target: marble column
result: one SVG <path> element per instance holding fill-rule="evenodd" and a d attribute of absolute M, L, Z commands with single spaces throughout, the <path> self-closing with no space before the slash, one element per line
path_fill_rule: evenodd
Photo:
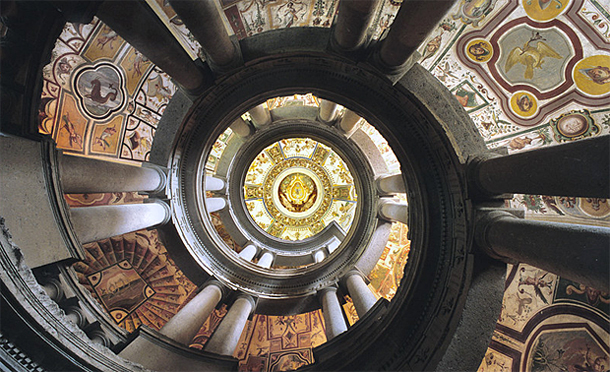
<path fill-rule="evenodd" d="M 263 103 L 254 107 L 248 111 L 256 127 L 263 127 L 271 123 L 271 116 L 269 111 Z"/>
<path fill-rule="evenodd" d="M 141 204 L 130 204 L 74 208 L 70 209 L 71 221 L 75 232 L 81 242 L 84 243 L 92 242 L 118 235 L 147 228 L 168 222 L 171 216 L 170 207 L 164 202 L 156 199 L 154 202 Z"/>
<path fill-rule="evenodd" d="M 200 44 L 212 69 L 227 67 L 237 63 L 240 57 L 235 45 L 232 43 L 228 33 L 222 21 L 223 14 L 220 13 L 215 1 L 196 1 L 170 0 L 169 2 L 174 10 Z"/>
<path fill-rule="evenodd" d="M 485 194 L 521 193 L 533 195 L 543 195 L 585 197 L 610 198 L 610 138 L 607 134 L 597 137 L 505 156 L 493 158 L 473 163 L 472 181 L 477 188 Z"/>
<path fill-rule="evenodd" d="M 209 176 L 205 176 L 205 190 L 208 191 L 220 191 L 224 189 L 225 187 L 225 181 L 221 179 L 215 177 Z"/>
<path fill-rule="evenodd" d="M 391 175 L 385 175 L 381 176 L 375 180 L 378 191 L 381 195 L 386 195 L 400 193 L 406 193 L 406 189 L 404 180 L 402 174 L 395 174 Z"/>
<path fill-rule="evenodd" d="M 202 91 L 207 82 L 203 73 L 154 11 L 143 1 L 103 1 L 97 10 L 96 16 L 120 36 L 191 93 L 195 94 Z"/>
<path fill-rule="evenodd" d="M 211 198 L 206 198 L 206 206 L 209 214 L 223 209 L 226 207 L 227 203 L 225 199 L 221 197 L 209 197 Z"/>
<path fill-rule="evenodd" d="M 190 301 L 177 313 L 160 329 L 160 333 L 178 342 L 188 346 L 207 319 L 221 300 L 223 295 L 222 286 L 218 281 L 211 281 Z"/>
<path fill-rule="evenodd" d="M 339 105 L 331 101 L 323 99 L 319 99 L 320 104 L 319 107 L 319 116 L 320 120 L 326 123 L 333 122 L 337 117 L 339 109 Z"/>
<path fill-rule="evenodd" d="M 437 0 L 433 1 L 425 0 L 405 0 L 402 5 L 391 26 L 387 36 L 381 43 L 379 54 L 382 64 L 390 68 L 398 68 L 407 62 L 407 61 L 420 45 L 435 28 L 440 21 L 454 4 L 456 0 Z"/>
<path fill-rule="evenodd" d="M 506 211 L 490 209 L 478 211 L 475 229 L 475 241 L 477 245 L 493 257 L 498 258 L 510 263 L 523 262 L 540 268 L 585 285 L 604 291 L 608 291 L 610 283 L 608 272 L 610 265 L 610 227 L 606 227 L 539 221 L 521 219 Z"/>
<path fill-rule="evenodd" d="M 379 217 L 389 221 L 395 221 L 400 222 L 406 224 L 408 223 L 408 205 L 406 202 L 395 199 L 389 198 L 380 198 L 379 205 Z"/>
<path fill-rule="evenodd" d="M 368 287 L 362 275 L 356 271 L 351 271 L 346 276 L 345 282 L 349 295 L 351 298 L 359 318 L 362 318 L 374 305 L 377 301 L 375 296 Z"/>
<path fill-rule="evenodd" d="M 358 122 L 361 118 L 358 114 L 348 109 L 347 108 L 344 112 L 343 116 L 337 125 L 339 129 L 348 135 L 352 133 Z"/>
<path fill-rule="evenodd" d="M 323 261 L 326 257 L 326 255 L 323 249 L 319 250 L 314 253 L 314 261 L 317 263 L 319 263 Z"/>
<path fill-rule="evenodd" d="M 239 339 L 249 317 L 255 306 L 255 301 L 250 295 L 242 294 L 235 301 L 207 343 L 204 349 L 205 351 L 218 354 L 231 356 L 236 349 Z"/>
<path fill-rule="evenodd" d="M 157 193 L 163 190 L 166 184 L 166 175 L 160 167 L 150 164 L 143 166 L 137 166 L 63 154 L 59 158 L 59 166 L 63 192 L 68 193 L 83 193 L 134 192 L 144 192 Z"/>
<path fill-rule="evenodd" d="M 274 254 L 270 252 L 267 251 L 263 253 L 263 254 L 259 260 L 257 265 L 264 268 L 271 268 L 272 265 L 274 260 Z"/>
<path fill-rule="evenodd" d="M 320 291 L 318 295 L 321 303 L 323 316 L 325 321 L 326 331 L 326 336 L 329 341 L 338 335 L 344 332 L 348 329 L 337 294 L 337 287 L 326 287 Z"/>
<path fill-rule="evenodd" d="M 353 51 L 366 46 L 369 40 L 369 29 L 373 20 L 380 2 L 379 0 L 359 0 L 355 1 L 341 1 L 339 5 L 337 18 L 333 30 L 333 45 L 337 46 L 339 50 L 346 51 Z"/>
<path fill-rule="evenodd" d="M 251 244 L 248 244 L 239 254 L 240 257 L 247 261 L 251 261 L 256 255 L 258 253 L 258 249 L 255 245 Z"/>
<path fill-rule="evenodd" d="M 238 117 L 231 125 L 230 127 L 233 132 L 239 136 L 243 138 L 249 137 L 250 135 L 254 133 L 254 128 L 240 117 Z"/>

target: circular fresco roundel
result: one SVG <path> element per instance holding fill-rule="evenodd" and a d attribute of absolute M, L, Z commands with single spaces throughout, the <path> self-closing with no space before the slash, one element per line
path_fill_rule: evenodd
<path fill-rule="evenodd" d="M 248 213 L 257 226 L 267 233 L 275 237 L 287 240 L 300 240 L 314 236 L 334 222 L 346 233 L 354 218 L 357 200 L 352 174 L 341 157 L 329 147 L 309 138 L 292 138 L 281 140 L 272 144 L 259 153 L 249 167 L 244 184 L 244 199 Z"/>

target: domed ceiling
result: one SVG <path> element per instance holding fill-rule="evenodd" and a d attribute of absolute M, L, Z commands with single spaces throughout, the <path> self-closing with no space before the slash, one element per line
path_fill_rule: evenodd
<path fill-rule="evenodd" d="M 512 153 L 610 133 L 610 4 L 597 0 L 460 0 L 420 47 L 420 63 L 448 88 L 470 116 L 489 148 Z M 44 81 L 39 112 L 39 132 L 51 136 L 64 152 L 116 161 L 141 162 L 148 160 L 155 133 L 166 108 L 178 88 L 169 77 L 108 27 L 96 19 L 90 24 L 67 24 L 57 41 L 49 64 L 43 70 Z M 586 370 L 603 363 L 607 370 L 610 358 L 608 329 L 610 295 L 527 265 L 509 265 L 503 306 L 497 328 L 479 371 L 542 370 Z M 149 291 L 128 306 L 127 320 L 114 319 L 130 332 L 142 323 L 158 328 L 193 294 L 194 287 L 175 266 L 152 231 L 94 243 L 86 248 L 92 257 L 74 266 L 80 281 L 112 315 L 122 314 L 96 290 L 96 273 L 110 273 L 112 265 L 121 265 Z M 246 328 L 235 354 L 243 370 L 287 370 L 313 362 L 311 348 L 326 342 L 320 310 L 288 317 L 255 315 Z M 218 4 L 225 15 L 226 29 L 240 39 L 270 30 L 289 27 L 331 27 L 339 0 L 221 0 Z M 528 218 L 610 226 L 610 208 L 607 200 L 516 194 L 508 206 L 524 210 Z M 324 173 L 333 174 L 333 169 L 281 173 L 276 179 L 249 183 L 244 190 L 247 199 L 251 187 L 271 186 L 270 202 L 285 208 L 284 214 L 307 212 L 307 200 L 323 200 Z M 406 225 L 395 223 L 382 257 L 368 279 L 378 295 L 391 299 L 401 279 L 409 248 Z M 197 43 L 165 1 L 146 0 L 194 60 L 201 54 Z M 69 205 L 76 207 L 105 204 L 141 202 L 142 197 L 131 193 L 111 194 L 65 195 Z M 383 36 L 401 5 L 400 0 L 385 0 L 376 13 L 371 31 L 375 39 Z M 318 105 L 317 98 L 311 94 L 279 97 L 265 102 L 269 109 L 293 105 Z M 192 346 L 201 348 L 226 311 L 222 307 L 209 317 Z M 361 127 L 376 142 L 382 154 L 390 154 L 389 148 L 373 126 L 360 122 Z M 259 221 L 257 206 L 252 208 L 252 217 L 262 229 L 279 215 L 272 213 Z M 213 171 L 213 157 L 222 153 L 223 138 L 219 139 L 205 169 Z M 351 324 L 358 319 L 348 297 L 344 305 Z M 400 170 L 396 160 L 387 155 L 388 167 L 394 172 Z M 306 140 L 301 138 L 290 143 L 276 143 L 282 150 Z M 342 202 L 357 202 L 357 195 L 348 191 Z M 261 158 L 252 163 L 252 173 L 264 166 Z M 302 156 L 296 149 L 281 161 Z M 349 222 L 349 210 L 336 217 Z M 133 253 L 127 257 L 125 247 L 133 244 Z M 349 178 L 342 184 L 349 188 Z"/>

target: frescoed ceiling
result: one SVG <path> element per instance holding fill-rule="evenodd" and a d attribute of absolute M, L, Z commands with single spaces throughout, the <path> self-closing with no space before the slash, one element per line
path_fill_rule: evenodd
<path fill-rule="evenodd" d="M 151 148 L 157 125 L 166 107 L 177 88 L 168 76 L 157 68 L 143 55 L 128 44 L 112 30 L 96 19 L 90 24 L 67 24 L 57 41 L 52 54 L 52 60 L 43 70 L 43 88 L 39 113 L 39 132 L 52 136 L 58 148 L 70 153 L 100 158 L 145 161 Z"/>
<path fill-rule="evenodd" d="M 608 3 L 591 0 L 554 1 L 536 0 L 509 1 L 503 0 L 478 2 L 478 7 L 473 2 L 463 0 L 454 7 L 420 48 L 423 59 L 419 62 L 432 73 L 453 93 L 469 114 L 490 148 L 506 147 L 510 152 L 563 143 L 610 132 L 610 17 Z"/>
<path fill-rule="evenodd" d="M 459 0 L 420 48 L 421 64 L 440 80 L 462 104 L 490 149 L 505 149 L 509 154 L 610 133 L 610 3 L 606 0 Z M 111 160 L 143 162 L 147 159 L 160 118 L 177 88 L 169 77 L 102 23 L 96 19 L 89 25 L 67 23 L 57 42 L 50 62 L 43 70 L 44 81 L 39 114 L 39 133 L 50 135 L 64 152 Z M 479 371 L 568 371 L 607 370 L 610 363 L 609 337 L 610 295 L 527 265 L 508 266 L 503 308 L 489 349 Z M 152 231 L 126 236 L 92 244 L 86 248 L 91 257 L 75 266 L 82 284 L 108 308 L 109 314 L 119 314 L 104 299 L 97 279 L 118 270 L 126 271 L 125 278 L 145 289 L 139 303 L 129 304 L 126 319 L 116 323 L 130 331 L 145 323 L 158 329 L 194 289 L 191 283 L 184 281 Z M 236 354 L 242 370 L 287 370 L 313 361 L 312 348 L 325 341 L 323 317 L 319 311 L 288 317 L 254 316 L 246 328 Z M 239 39 L 274 29 L 290 27 L 331 27 L 340 0 L 219 0 L 228 31 Z M 527 218 L 610 226 L 609 200 L 517 194 L 506 206 L 524 210 Z M 377 296 L 391 299 L 401 279 L 410 246 L 405 225 L 395 224 L 388 244 L 378 265 L 368 277 Z M 193 59 L 200 55 L 199 46 L 165 0 L 146 0 Z M 131 193 L 117 194 L 65 195 L 70 206 L 80 206 L 140 202 L 143 197 Z M 390 26 L 403 1 L 385 0 L 375 15 L 371 32 L 377 40 Z M 316 96 L 299 95 L 275 98 L 265 102 L 269 109 L 292 104 L 317 106 Z M 191 346 L 201 349 L 226 311 L 222 306 L 208 320 Z M 358 319 L 348 297 L 344 305 L 350 325 Z M 211 156 L 219 157 L 232 132 L 228 131 Z M 374 139 L 377 134 L 374 127 L 362 122 L 361 126 Z M 171 287 L 180 293 L 179 298 L 162 298 Z M 387 163 L 394 173 L 399 171 L 399 164 L 388 156 Z M 125 256 L 125 245 L 131 246 L 135 240 L 133 256 Z M 137 243 L 144 256 L 135 260 Z M 387 147 L 382 138 L 375 139 L 381 149 Z M 214 172 L 214 164 L 208 161 L 207 171 Z"/>

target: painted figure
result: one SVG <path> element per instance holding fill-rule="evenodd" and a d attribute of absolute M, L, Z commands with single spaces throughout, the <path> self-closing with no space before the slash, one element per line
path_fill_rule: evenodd
<path fill-rule="evenodd" d="M 67 130 L 69 137 L 69 146 L 73 148 L 75 144 L 82 148 L 83 143 L 82 136 L 76 132 L 74 124 L 70 121 L 68 112 L 61 117 L 64 123 L 61 129 Z"/>
<path fill-rule="evenodd" d="M 102 51 L 105 47 L 107 43 L 110 49 L 114 49 L 113 44 L 114 41 L 118 39 L 118 34 L 107 26 L 104 26 L 104 27 L 97 39 L 97 46 L 99 46 Z"/>
<path fill-rule="evenodd" d="M 579 70 L 588 77 L 592 81 L 597 84 L 601 85 L 605 84 L 610 83 L 610 68 L 605 66 L 596 66 L 596 67 L 585 69 Z"/>
<path fill-rule="evenodd" d="M 103 130 L 99 137 L 95 137 L 95 144 L 100 145 L 104 151 L 112 145 L 107 140 L 118 131 L 116 129 L 113 125 L 113 127 L 108 127 Z"/>
<path fill-rule="evenodd" d="M 472 45 L 468 48 L 469 53 L 473 56 L 476 60 L 481 61 L 485 60 L 485 57 L 490 54 L 490 52 L 487 48 L 487 47 L 484 42 L 480 42 Z"/>
<path fill-rule="evenodd" d="M 520 110 L 524 112 L 528 112 L 533 106 L 533 102 L 525 93 L 518 98 L 516 103 Z"/>
<path fill-rule="evenodd" d="M 524 288 L 520 288 L 523 286 L 532 286 L 537 297 L 539 297 L 545 304 L 549 304 L 547 300 L 541 290 L 548 287 L 551 292 L 552 281 L 548 282 L 544 279 L 548 273 L 543 274 L 540 278 L 538 275 L 534 275 L 534 277 L 529 276 L 524 276 L 525 268 L 522 267 L 518 285 L 519 291 L 520 293 L 524 294 L 525 292 Z"/>
<path fill-rule="evenodd" d="M 114 90 L 114 92 L 108 92 L 104 97 L 101 93 L 101 83 L 99 79 L 93 79 L 91 82 L 91 89 L 90 93 L 86 94 L 85 93 L 85 97 L 89 98 L 95 102 L 102 104 L 105 104 L 108 100 L 113 101 L 117 98 L 118 90 L 112 85 L 114 84 L 109 84 L 109 88 Z"/>
<path fill-rule="evenodd" d="M 525 65 L 526 67 L 524 74 L 524 78 L 528 79 L 532 79 L 534 74 L 534 68 L 538 68 L 541 69 L 545 57 L 561 59 L 562 57 L 549 46 L 541 40 L 546 40 L 536 31 L 529 40 L 524 44 L 523 48 L 516 47 L 511 51 L 505 64 L 505 71 L 508 72 L 518 63 Z M 536 46 L 532 45 L 536 41 Z"/>

